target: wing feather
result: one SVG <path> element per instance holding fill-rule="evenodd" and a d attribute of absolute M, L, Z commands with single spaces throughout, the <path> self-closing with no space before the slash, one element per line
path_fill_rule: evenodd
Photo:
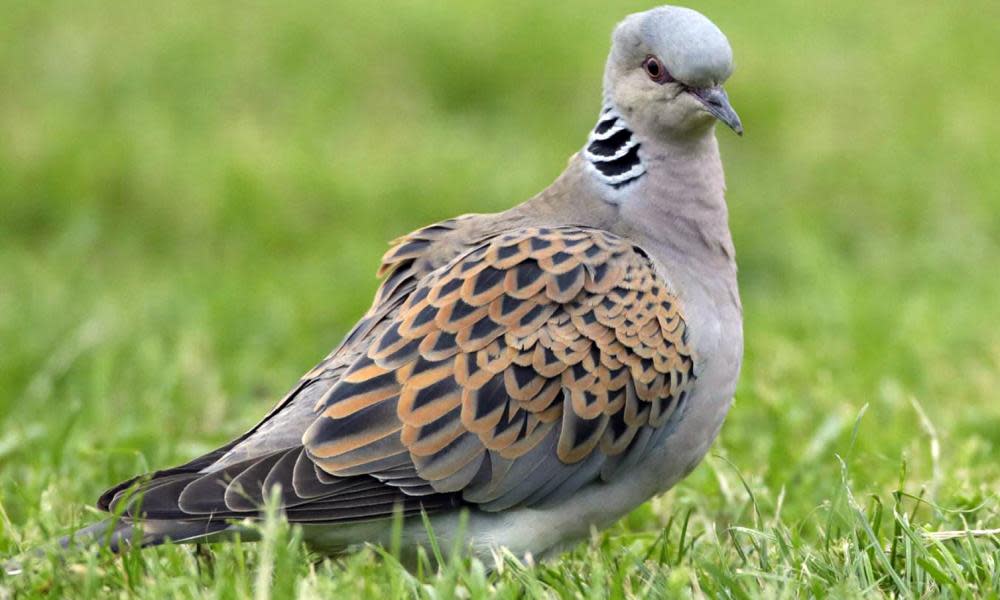
<path fill-rule="evenodd" d="M 234 442 L 186 465 L 120 484 L 103 495 L 99 505 L 132 518 L 183 519 L 256 518 L 265 499 L 276 489 L 289 520 L 310 523 L 335 523 L 390 517 L 397 508 L 405 514 L 450 509 L 464 502 L 491 511 L 555 501 L 598 479 L 610 479 L 632 468 L 671 430 L 693 387 L 694 358 L 688 346 L 682 308 L 642 251 L 609 232 L 579 227 L 529 227 L 479 234 L 461 218 L 427 227 L 399 240 L 385 256 L 379 274 L 385 278 L 372 307 L 337 348 L 316 367 L 253 429 Z M 298 446 L 286 435 L 306 417 L 314 419 Z"/>
<path fill-rule="evenodd" d="M 422 276 L 358 359 L 317 405 L 320 415 L 302 438 L 307 452 L 320 468 L 335 476 L 364 473 L 378 476 L 384 457 L 405 456 L 418 476 L 440 493 L 462 492 L 464 499 L 492 511 L 522 503 L 537 504 L 571 492 L 596 479 L 613 477 L 624 465 L 642 459 L 657 431 L 666 427 L 693 383 L 694 362 L 679 304 L 642 250 L 606 231 L 569 227 L 525 227 L 496 234 L 471 245 L 451 261 Z M 416 238 L 392 252 L 392 261 L 413 260 L 423 245 Z"/>

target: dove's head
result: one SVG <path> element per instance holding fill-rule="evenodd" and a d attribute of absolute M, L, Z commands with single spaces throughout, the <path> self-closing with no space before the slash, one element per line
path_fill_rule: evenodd
<path fill-rule="evenodd" d="M 665 6 L 628 16 L 614 31 L 611 51 L 605 73 L 605 95 L 634 129 L 651 136 L 677 138 L 707 131 L 715 120 L 722 121 L 738 134 L 742 134 L 742 125 L 722 86 L 733 71 L 732 51 L 726 36 L 708 18 L 693 10 L 681 7 Z"/>

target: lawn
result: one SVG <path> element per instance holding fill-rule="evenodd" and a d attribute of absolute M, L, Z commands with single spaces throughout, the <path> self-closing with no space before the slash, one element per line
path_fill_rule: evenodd
<path fill-rule="evenodd" d="M 602 65 L 615 21 L 650 4 L 621 1 L 558 3 L 433 2 L 95 2 L 0 0 L 0 549 L 8 557 L 97 518 L 93 503 L 104 488 L 139 471 L 182 462 L 244 431 L 339 340 L 370 302 L 378 259 L 390 239 L 448 215 L 503 210 L 546 186 L 583 142 L 598 113 Z M 408 573 L 386 552 L 370 547 L 334 560 L 314 556 L 279 519 L 266 523 L 265 542 L 202 551 L 170 546 L 119 558 L 78 553 L 65 562 L 43 561 L 24 576 L 0 579 L 0 597 L 76 597 L 483 597 L 775 596 L 996 597 L 1000 588 L 1000 536 L 981 530 L 1000 529 L 1000 115 L 1000 3 L 990 0 L 928 3 L 863 1 L 739 3 L 717 1 L 697 3 L 730 36 L 738 65 L 728 91 L 748 131 L 743 140 L 720 128 L 746 321 L 746 358 L 735 405 L 708 459 L 678 487 L 555 561 L 538 563 L 502 557 L 498 570 L 458 555 Z"/>

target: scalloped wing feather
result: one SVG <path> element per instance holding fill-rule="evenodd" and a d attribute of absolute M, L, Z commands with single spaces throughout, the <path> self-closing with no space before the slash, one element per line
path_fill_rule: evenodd
<path fill-rule="evenodd" d="M 680 307 L 644 252 L 609 232 L 579 227 L 528 227 L 504 232 L 468 247 L 454 259 L 418 279 L 410 271 L 440 229 L 433 226 L 404 238 L 386 255 L 381 272 L 389 276 L 370 315 L 378 313 L 380 303 L 392 303 L 367 348 L 316 405 L 320 415 L 302 438 L 309 456 L 323 470 L 335 476 L 378 472 L 389 458 L 407 456 L 419 476 L 439 492 L 464 491 L 465 499 L 492 511 L 525 502 L 535 504 L 569 493 L 597 477 L 613 477 L 617 465 L 633 461 L 636 444 L 649 445 L 646 430 L 660 431 L 686 399 L 693 382 L 694 364 Z M 406 286 L 394 280 L 400 270 L 408 272 Z"/>
<path fill-rule="evenodd" d="M 405 514 L 451 509 L 465 500 L 489 511 L 558 500 L 598 477 L 608 479 L 634 465 L 668 428 L 665 424 L 684 402 L 692 382 L 692 359 L 684 339 L 685 325 L 679 308 L 641 251 L 609 233 L 579 228 L 532 228 L 510 231 L 470 245 L 444 239 L 459 229 L 462 218 L 424 228 L 400 240 L 386 255 L 380 273 L 387 276 L 372 307 L 340 345 L 307 375 L 261 422 L 238 440 L 192 463 L 115 486 L 102 497 L 101 508 L 122 511 L 125 516 L 183 520 L 257 517 L 264 499 L 276 488 L 289 519 L 300 522 L 339 522 L 388 517 L 400 506 Z M 309 402 L 320 412 L 304 438 L 310 446 L 276 447 L 269 432 L 295 402 Z"/>

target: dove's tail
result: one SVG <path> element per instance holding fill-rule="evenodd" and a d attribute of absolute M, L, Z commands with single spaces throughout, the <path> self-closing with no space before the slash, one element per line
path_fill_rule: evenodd
<path fill-rule="evenodd" d="M 106 548 L 112 552 L 118 553 L 131 547 L 141 548 L 159 545 L 169 541 L 175 543 L 190 543 L 208 541 L 231 529 L 230 525 L 222 521 L 201 520 L 197 521 L 163 520 L 149 520 L 137 522 L 130 519 L 106 519 L 79 530 L 59 540 L 59 545 L 63 548 L 78 546 L 86 547 L 96 545 Z"/>
<path fill-rule="evenodd" d="M 29 561 L 75 548 L 101 547 L 118 554 L 131 548 L 141 548 L 159 545 L 167 542 L 178 543 L 188 543 L 209 542 L 226 536 L 234 531 L 234 527 L 222 521 L 204 520 L 200 521 L 148 520 L 139 522 L 128 519 L 104 519 L 62 538 L 55 544 L 28 552 L 3 564 L 3 570 L 8 575 L 16 575 L 22 572 L 25 566 Z"/>

